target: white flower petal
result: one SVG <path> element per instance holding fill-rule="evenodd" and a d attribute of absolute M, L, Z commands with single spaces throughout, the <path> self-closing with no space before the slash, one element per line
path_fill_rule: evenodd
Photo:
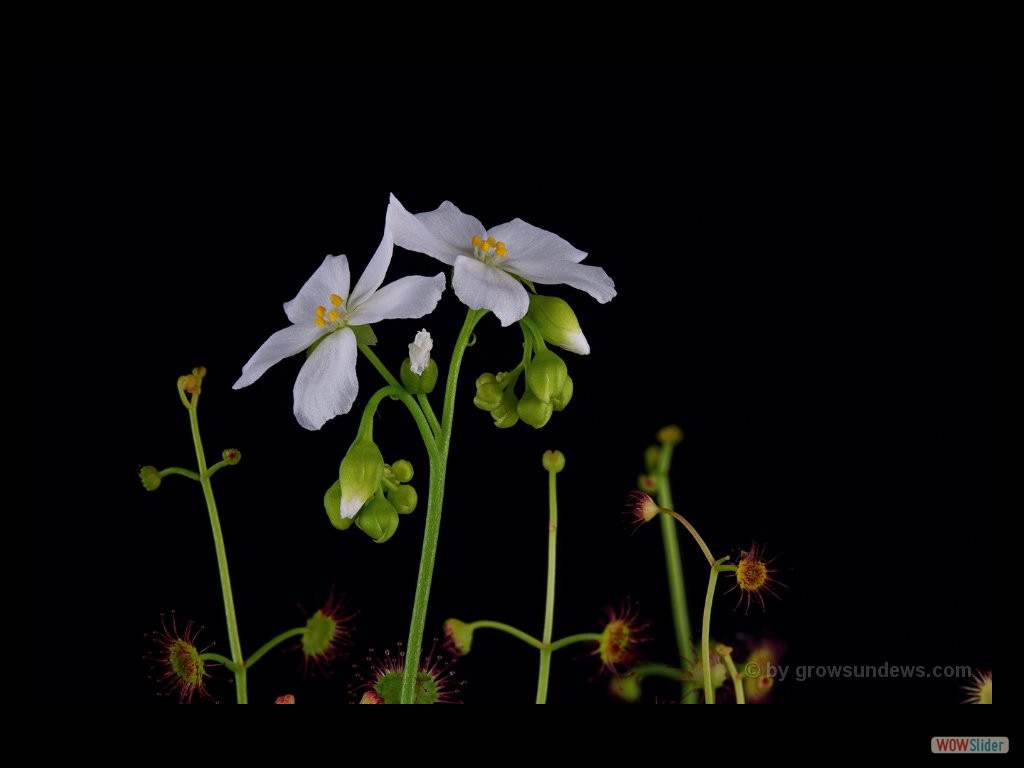
<path fill-rule="evenodd" d="M 487 309 L 493 312 L 504 327 L 524 317 L 529 306 L 528 295 L 523 285 L 501 270 L 487 265 L 473 258 L 459 256 L 456 261 L 452 285 L 454 291 L 461 301 L 472 309 Z"/>
<path fill-rule="evenodd" d="M 385 231 L 382 240 L 375 253 L 366 267 L 352 291 L 346 307 L 351 311 L 358 307 L 371 296 L 381 285 L 391 261 L 393 252 L 393 240 L 389 221 L 391 215 L 390 208 L 386 218 Z"/>
<path fill-rule="evenodd" d="M 294 404 L 294 414 L 300 425 L 309 430 L 319 430 L 330 418 L 349 412 L 358 394 L 358 384 L 356 373 L 357 343 L 354 333 L 348 328 L 343 328 L 324 339 L 309 357 L 300 371 L 293 388 Z"/>
<path fill-rule="evenodd" d="M 410 370 L 417 375 L 422 375 L 430 361 L 430 355 L 433 345 L 431 334 L 425 328 L 416 334 L 414 342 L 408 345 L 410 365 Z"/>
<path fill-rule="evenodd" d="M 558 261 L 544 262 L 538 261 L 525 265 L 516 265 L 511 271 L 535 283 L 542 284 L 564 284 L 586 292 L 601 303 L 606 303 L 616 296 L 614 282 L 602 268 L 568 261 Z"/>
<path fill-rule="evenodd" d="M 350 283 L 350 275 L 348 261 L 345 255 L 332 256 L 328 255 L 314 273 L 303 286 L 294 299 L 284 304 L 284 310 L 290 321 L 296 324 L 304 324 L 313 320 L 317 306 L 328 306 L 330 294 L 334 294 L 347 299 Z"/>
<path fill-rule="evenodd" d="M 267 370 L 282 359 L 296 354 L 306 349 L 325 333 L 325 329 L 316 326 L 310 317 L 305 322 L 287 327 L 275 333 L 264 342 L 243 367 L 241 377 L 233 384 L 233 389 L 240 389 L 253 383 Z"/>
<path fill-rule="evenodd" d="M 507 262 L 509 270 L 519 274 L 519 270 L 512 266 L 522 263 L 531 263 L 538 260 L 566 260 L 576 263 L 580 262 L 586 257 L 586 253 L 574 247 L 564 239 L 553 233 L 527 223 L 518 218 L 488 230 L 487 235 L 505 243 L 508 251 Z"/>
<path fill-rule="evenodd" d="M 403 277 L 387 285 L 368 298 L 353 311 L 349 321 L 350 325 L 364 325 L 378 322 L 385 319 L 417 318 L 432 312 L 438 302 L 445 287 L 445 278 L 443 273 L 439 273 L 433 277 L 419 276 Z"/>
<path fill-rule="evenodd" d="M 476 218 L 463 213 L 450 202 L 446 201 L 434 211 L 413 215 L 404 208 L 395 196 L 391 195 L 388 214 L 396 244 L 409 250 L 427 254 L 449 265 L 455 264 L 458 255 L 471 253 L 473 236 L 483 236 L 485 231 L 482 225 Z"/>

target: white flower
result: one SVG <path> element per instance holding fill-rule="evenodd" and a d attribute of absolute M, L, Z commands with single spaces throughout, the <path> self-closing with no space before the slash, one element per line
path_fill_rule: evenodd
<path fill-rule="evenodd" d="M 445 287 L 445 275 L 404 277 L 380 288 L 392 257 L 393 245 L 391 230 L 387 227 L 381 243 L 355 287 L 349 293 L 350 277 L 348 261 L 344 255 L 328 256 L 291 301 L 284 304 L 284 310 L 292 325 L 273 334 L 247 362 L 233 388 L 239 389 L 253 383 L 270 367 L 286 357 L 296 354 L 319 342 L 301 368 L 293 389 L 295 417 L 303 428 L 317 431 L 330 419 L 350 410 L 359 391 L 356 374 L 357 338 L 351 327 L 368 325 L 386 319 L 423 317 L 435 308 Z"/>
<path fill-rule="evenodd" d="M 409 344 L 410 370 L 417 375 L 422 375 L 430 360 L 430 355 L 433 345 L 432 338 L 429 332 L 424 329 L 417 333 L 413 343 Z"/>
<path fill-rule="evenodd" d="M 540 284 L 566 284 L 586 292 L 602 303 L 610 301 L 616 294 L 613 281 L 602 268 L 581 264 L 587 255 L 556 235 L 516 219 L 488 230 L 474 217 L 464 214 L 454 205 L 447 201 L 434 211 L 412 215 L 391 195 L 389 211 L 396 245 L 426 254 L 454 267 L 452 286 L 458 298 L 472 309 L 489 309 L 505 327 L 520 319 L 527 313 L 529 302 L 526 288 L 516 277 Z"/>

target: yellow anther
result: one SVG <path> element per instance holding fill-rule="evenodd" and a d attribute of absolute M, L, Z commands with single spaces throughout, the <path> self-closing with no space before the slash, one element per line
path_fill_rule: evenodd
<path fill-rule="evenodd" d="M 493 236 L 491 236 L 487 238 L 487 242 L 490 246 L 494 247 L 497 243 L 497 242 Z"/>
<path fill-rule="evenodd" d="M 471 239 L 471 244 L 475 247 L 479 247 L 483 241 L 481 237 L 475 234 Z"/>
<path fill-rule="evenodd" d="M 326 312 L 326 308 L 323 306 L 318 306 L 316 309 L 316 315 L 318 318 L 322 318 L 324 316 Z"/>
<path fill-rule="evenodd" d="M 319 327 L 323 327 L 327 324 L 323 317 L 318 315 L 314 320 L 315 324 Z"/>
<path fill-rule="evenodd" d="M 495 246 L 495 252 L 498 256 L 504 258 L 507 254 L 507 250 L 504 242 L 498 241 Z"/>
<path fill-rule="evenodd" d="M 332 310 L 327 315 L 329 321 L 333 323 L 337 321 L 340 318 L 341 314 L 338 310 Z"/>
<path fill-rule="evenodd" d="M 341 306 L 343 302 L 343 298 L 336 294 L 332 293 L 329 298 L 330 303 L 335 307 Z"/>
<path fill-rule="evenodd" d="M 477 247 L 484 253 L 488 253 L 491 249 L 491 245 L 488 241 L 484 241 Z"/>

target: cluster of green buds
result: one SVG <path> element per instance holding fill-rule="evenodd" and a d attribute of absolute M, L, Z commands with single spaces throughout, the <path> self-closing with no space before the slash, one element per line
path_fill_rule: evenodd
<path fill-rule="evenodd" d="M 341 462 L 338 480 L 329 488 L 324 497 L 324 507 L 333 526 L 340 530 L 346 530 L 354 524 L 377 543 L 383 543 L 392 537 L 398 528 L 400 514 L 408 514 L 414 511 L 418 503 L 417 491 L 409 483 L 413 476 L 413 468 L 410 462 L 403 459 L 387 465 L 379 449 L 372 439 L 358 436 Z"/>
<path fill-rule="evenodd" d="M 564 410 L 572 398 L 574 387 L 565 361 L 546 346 L 550 344 L 580 354 L 589 354 L 589 347 L 573 311 L 564 300 L 554 297 L 531 294 L 529 312 L 519 323 L 524 335 L 524 355 L 521 363 L 509 372 L 485 373 L 477 378 L 474 405 L 490 413 L 497 427 L 506 429 L 521 421 L 535 428 L 545 427 L 554 412 Z M 520 379 L 525 383 L 520 396 L 515 392 Z"/>

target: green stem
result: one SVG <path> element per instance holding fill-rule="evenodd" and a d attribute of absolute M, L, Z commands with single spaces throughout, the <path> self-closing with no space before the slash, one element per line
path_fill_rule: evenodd
<path fill-rule="evenodd" d="M 436 449 L 434 435 L 423 413 L 410 394 L 403 387 L 390 385 L 377 390 L 369 399 L 364 409 L 361 419 L 358 434 L 362 437 L 372 440 L 373 430 L 373 418 L 381 401 L 389 397 L 396 397 L 405 404 L 413 418 L 419 430 L 428 454 L 432 457 Z"/>
<path fill-rule="evenodd" d="M 401 389 L 403 388 L 401 384 L 391 373 L 388 369 L 376 355 L 368 344 L 359 343 L 358 348 L 382 376 L 389 385 Z"/>
<path fill-rule="evenodd" d="M 683 669 L 662 664 L 647 664 L 635 667 L 630 670 L 629 674 L 639 679 L 647 677 L 662 677 L 686 684 L 687 682 Z"/>
<path fill-rule="evenodd" d="M 268 641 L 258 649 L 244 662 L 247 669 L 251 668 L 256 662 L 274 648 L 286 640 L 298 636 L 304 635 L 306 631 L 306 627 L 297 627 L 281 633 Z"/>
<path fill-rule="evenodd" d="M 517 628 L 506 623 L 489 620 L 480 620 L 467 624 L 474 631 L 478 629 L 494 629 L 506 633 L 539 650 L 543 649 L 543 644 L 540 640 Z"/>
<path fill-rule="evenodd" d="M 416 682 L 433 572 L 438 544 L 448 458 L 454 415 L 454 408 L 458 379 L 463 356 L 469 344 L 475 327 L 487 311 L 469 309 L 453 351 L 446 383 L 440 427 L 436 437 L 435 451 L 430 452 L 430 475 L 424 537 L 413 608 L 406 650 L 406 660 L 402 683 L 401 702 L 408 704 L 414 703 Z"/>
<path fill-rule="evenodd" d="M 705 704 L 715 704 L 713 683 L 711 675 L 710 654 L 710 624 L 713 599 L 719 571 L 716 562 L 711 566 L 704 607 L 702 627 L 701 658 L 703 683 L 704 687 Z"/>
<path fill-rule="evenodd" d="M 674 628 L 680 663 L 683 668 L 694 663 L 692 635 L 684 581 L 683 564 L 677 532 L 671 520 L 662 514 L 660 523 Z M 674 507 L 669 476 L 674 446 L 670 443 L 662 443 L 657 470 L 657 493 L 659 506 L 670 509 Z M 684 684 L 682 695 L 683 703 L 694 704 L 697 699 L 697 692 Z"/>
<path fill-rule="evenodd" d="M 199 474 L 191 470 L 178 467 L 168 467 L 158 472 L 161 478 L 170 475 L 177 475 L 185 477 L 198 482 L 200 478 Z"/>
<path fill-rule="evenodd" d="M 234 673 L 238 672 L 240 668 L 230 659 L 220 654 L 212 652 L 201 653 L 199 658 L 204 661 L 209 661 L 222 664 Z"/>
<path fill-rule="evenodd" d="M 551 643 L 549 648 L 553 652 L 574 644 L 585 642 L 600 642 L 602 635 L 599 633 L 578 633 L 573 635 L 567 636 Z"/>
<path fill-rule="evenodd" d="M 674 518 L 689 532 L 701 549 L 708 563 L 713 567 L 715 564 L 715 560 L 708 546 L 692 524 L 687 521 L 683 516 L 671 509 L 661 509 L 662 512 Z"/>
<path fill-rule="evenodd" d="M 238 704 L 247 703 L 247 683 L 244 657 L 242 652 L 224 539 L 201 438 L 197 413 L 199 394 L 194 394 L 188 407 L 191 429 L 199 472 L 199 479 L 208 509 L 220 577 L 231 657 L 235 666 L 233 670 L 236 678 L 236 695 Z"/>
<path fill-rule="evenodd" d="M 440 432 L 440 424 L 437 418 L 426 394 L 421 393 L 416 395 L 416 398 L 431 427 L 435 435 Z"/>
<path fill-rule="evenodd" d="M 555 598 L 558 512 L 557 505 L 557 470 L 549 470 L 549 485 L 548 565 L 547 576 L 544 624 L 543 628 L 542 642 L 545 647 L 540 650 L 540 655 L 536 703 L 545 704 L 547 699 L 552 651 L 550 647 L 552 641 Z"/>
<path fill-rule="evenodd" d="M 738 704 L 745 704 L 745 693 L 742 679 L 731 656 L 731 653 L 724 653 L 722 657 L 733 684 L 736 702 Z"/>

